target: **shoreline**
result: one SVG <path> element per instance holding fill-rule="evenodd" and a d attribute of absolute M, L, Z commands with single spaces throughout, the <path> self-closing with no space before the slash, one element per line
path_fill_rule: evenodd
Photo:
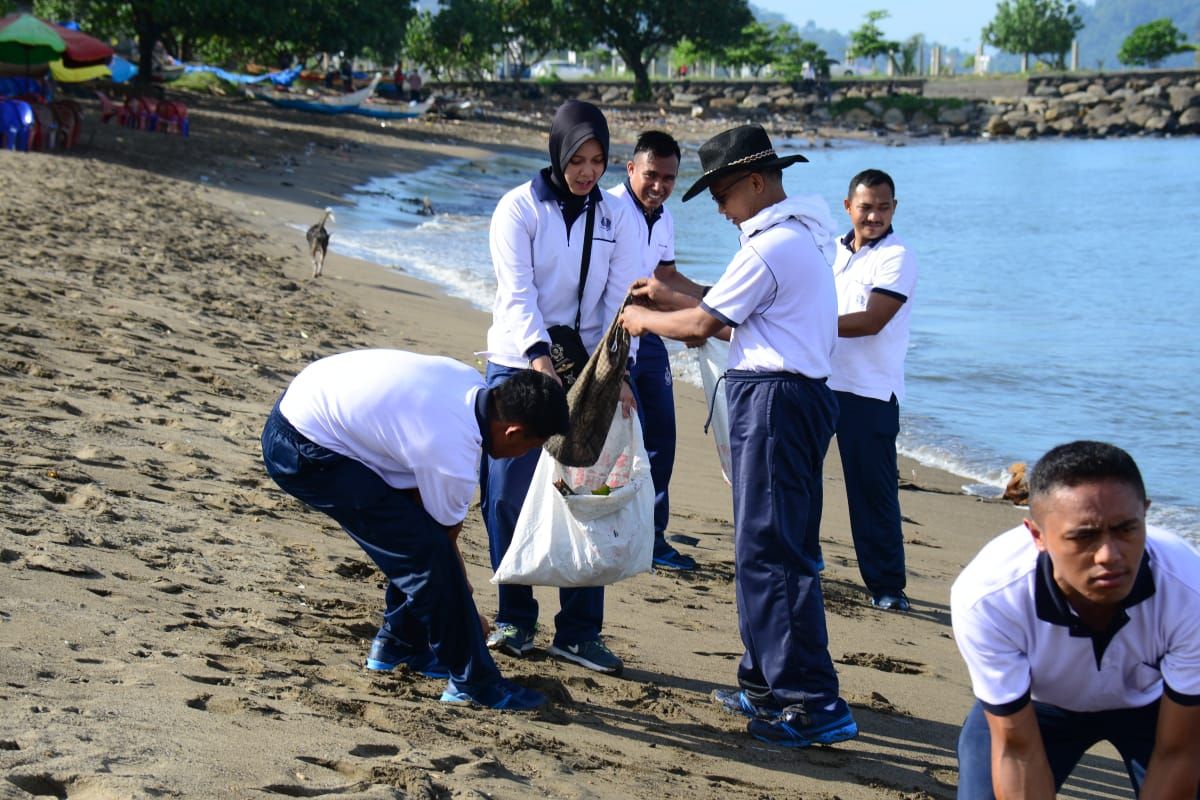
<path fill-rule="evenodd" d="M 971 700 L 969 682 L 948 630 L 948 585 L 984 542 L 1020 520 L 1018 508 L 963 495 L 956 475 L 910 463 L 901 495 L 914 613 L 899 615 L 872 609 L 859 582 L 835 447 L 825 471 L 825 596 L 832 655 L 862 733 L 846 745 L 794 752 L 758 743 L 707 699 L 712 689 L 730 686 L 740 651 L 732 579 L 731 499 L 702 426 L 705 408 L 700 389 L 680 388 L 676 400 L 680 431 L 669 533 L 693 535 L 696 574 L 642 574 L 607 590 L 605 636 L 627 665 L 624 678 L 594 674 L 545 656 L 556 592 L 538 589 L 545 614 L 534 655 L 496 660 L 505 675 L 551 694 L 555 706 L 535 715 L 463 710 L 436 702 L 443 685 L 406 672 L 368 673 L 360 666 L 382 607 L 379 575 L 345 533 L 276 489 L 261 467 L 257 438 L 272 402 L 295 373 L 317 357 L 356 347 L 401 347 L 474 361 L 488 316 L 409 275 L 331 253 L 322 279 L 312 282 L 301 225 L 360 176 L 454 154 L 507 148 L 496 128 L 420 124 L 385 133 L 361 124 L 328 127 L 294 114 L 261 114 L 251 106 L 199 106 L 188 139 L 98 127 L 77 151 L 47 155 L 0 152 L 0 191 L 13 198 L 35 185 L 35 201 L 0 208 L 0 223 L 25 233 L 11 244 L 9 278 L 0 288 L 5 450 L 10 471 L 0 543 L 0 647 L 6 665 L 0 765 L 18 793 L 210 797 L 346 793 L 364 797 L 671 797 L 719 800 L 798 796 L 850 800 L 954 797 L 954 739 Z M 485 533 L 474 509 L 462 534 L 464 555 L 482 613 L 495 613 Z M 1123 796 L 1123 768 L 1109 753 L 1087 759 L 1087 783 L 1063 790 L 1062 797 Z"/>

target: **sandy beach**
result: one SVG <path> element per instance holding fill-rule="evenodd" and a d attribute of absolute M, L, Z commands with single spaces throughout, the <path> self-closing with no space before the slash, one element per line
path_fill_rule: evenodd
<path fill-rule="evenodd" d="M 830 648 L 862 734 L 847 744 L 795 752 L 758 743 L 708 699 L 711 690 L 732 685 L 741 651 L 734 607 L 731 498 L 703 426 L 705 404 L 699 390 L 677 384 L 680 437 L 670 532 L 697 537 L 695 574 L 644 574 L 608 589 L 606 640 L 627 665 L 623 678 L 604 676 L 543 656 L 550 636 L 544 628 L 531 658 L 497 658 L 505 675 L 552 695 L 553 707 L 532 715 L 461 709 L 436 702 L 444 684 L 403 670 L 379 675 L 361 667 L 382 608 L 382 576 L 344 533 L 276 488 L 261 466 L 258 435 L 273 402 L 294 374 L 318 357 L 358 347 L 391 347 L 447 355 L 476 365 L 489 317 L 427 284 L 371 264 L 331 255 L 320 280 L 312 281 L 302 229 L 364 177 L 415 169 L 446 156 L 478 157 L 520 145 L 542 148 L 544 127 L 509 118 L 391 122 L 315 118 L 236 100 L 192 99 L 190 138 L 101 126 L 93 103 L 77 150 L 50 154 L 0 152 L 0 228 L 5 230 L 0 291 L 0 384 L 4 475 L 0 535 L 0 798 L 286 797 L 443 798 L 953 798 L 957 730 L 973 699 L 950 632 L 949 583 L 986 540 L 1021 520 L 1022 509 L 962 494 L 964 479 L 903 460 L 901 497 L 913 612 L 903 616 L 871 609 L 857 572 L 835 447 L 826 467 L 824 533 Z M 1121 762 L 1103 752 L 1086 760 L 1062 797 L 1129 797 Z M 482 612 L 495 613 L 485 532 L 474 508 L 464 531 L 463 548 Z M 618 141 L 653 121 L 630 115 L 612 125 Z M 546 613 L 557 607 L 553 590 L 538 590 Z"/>

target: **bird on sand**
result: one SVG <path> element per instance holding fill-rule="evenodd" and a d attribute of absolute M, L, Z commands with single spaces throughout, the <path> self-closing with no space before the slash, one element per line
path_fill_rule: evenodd
<path fill-rule="evenodd" d="M 331 208 L 326 207 L 320 222 L 311 226 L 307 231 L 306 236 L 309 247 L 313 265 L 313 278 L 317 278 L 322 274 L 324 261 L 331 236 L 325 227 L 327 221 L 333 223 L 335 219 Z"/>

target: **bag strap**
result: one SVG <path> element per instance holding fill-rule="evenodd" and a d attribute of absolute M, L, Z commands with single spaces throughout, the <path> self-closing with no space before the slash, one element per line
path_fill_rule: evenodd
<path fill-rule="evenodd" d="M 589 196 L 585 225 L 585 235 L 580 270 L 580 279 L 578 291 L 578 308 L 574 327 L 577 333 L 580 332 L 582 307 L 582 301 L 587 277 L 589 269 L 593 235 L 593 231 L 597 201 Z"/>

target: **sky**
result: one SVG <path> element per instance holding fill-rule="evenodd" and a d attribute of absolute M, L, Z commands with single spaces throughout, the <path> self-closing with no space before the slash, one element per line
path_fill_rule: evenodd
<path fill-rule="evenodd" d="M 803 27 L 811 19 L 818 27 L 848 33 L 861 25 L 867 12 L 873 10 L 887 10 L 890 16 L 878 24 L 886 37 L 895 40 L 902 40 L 916 33 L 923 33 L 927 40 L 973 52 L 978 43 L 980 31 L 994 16 L 998 0 L 839 0 L 835 2 L 819 2 L 815 0 L 750 0 L 757 7 L 782 14 L 797 28 Z"/>

